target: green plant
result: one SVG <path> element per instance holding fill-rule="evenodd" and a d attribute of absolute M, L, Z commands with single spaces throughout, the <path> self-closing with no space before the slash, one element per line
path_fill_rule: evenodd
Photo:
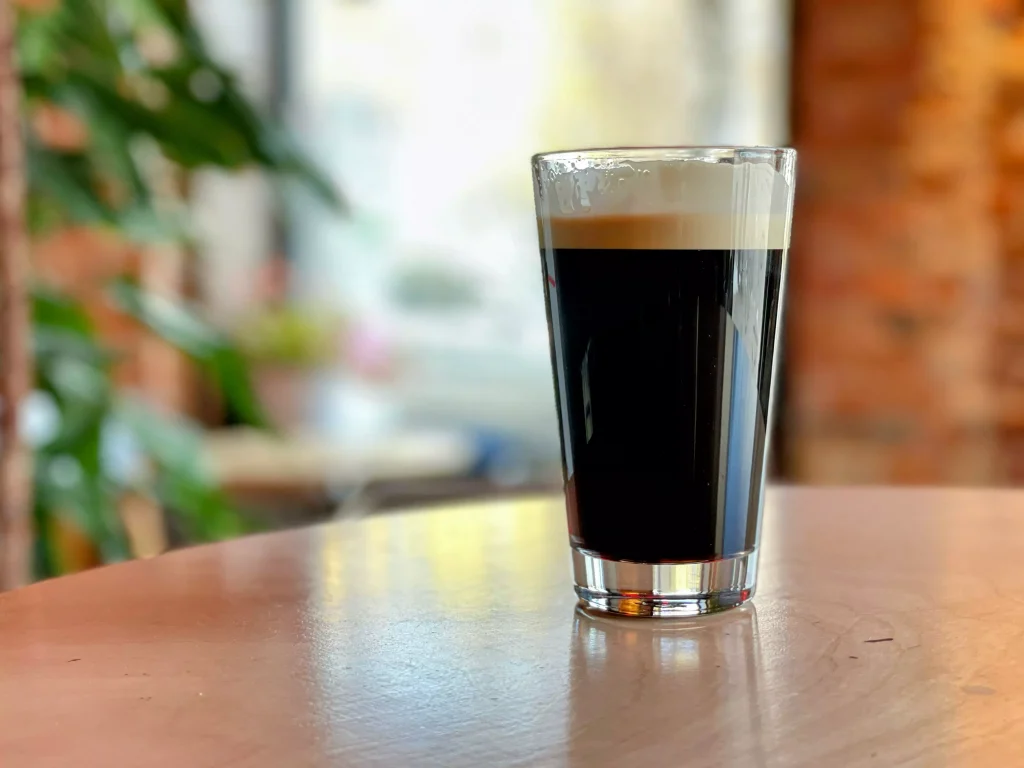
<path fill-rule="evenodd" d="M 329 359 L 334 343 L 334 324 L 328 318 L 291 306 L 273 307 L 250 318 L 241 325 L 238 334 L 238 343 L 249 360 L 255 363 L 301 368 L 314 366 Z"/>
<path fill-rule="evenodd" d="M 18 18 L 17 55 L 25 98 L 28 224 L 34 236 L 72 226 L 103 227 L 137 243 L 188 240 L 187 220 L 179 200 L 165 186 L 185 188 L 188 173 L 194 169 L 259 167 L 277 179 L 298 181 L 334 208 L 342 205 L 334 189 L 294 145 L 287 133 L 258 114 L 241 92 L 233 75 L 213 60 L 190 16 L 186 0 L 64 0 L 28 3 Z M 192 540 L 212 540 L 240 532 L 246 523 L 207 473 L 198 457 L 199 427 L 124 396 L 112 383 L 113 356 L 105 349 L 82 304 L 51 286 L 37 285 L 33 293 L 33 343 L 37 386 L 56 410 L 56 427 L 36 443 L 35 465 L 36 574 L 41 578 L 65 571 L 53 531 L 67 521 L 86 535 L 106 562 L 129 555 L 126 533 L 118 513 L 117 500 L 128 491 L 155 498 Z M 206 324 L 188 307 L 148 293 L 126 278 L 110 285 L 110 298 L 125 312 L 186 353 L 211 377 L 234 421 L 257 426 L 265 423 L 243 356 L 225 335 Z M 142 461 L 132 472 L 114 468 L 104 455 L 111 433 L 128 434 Z"/>

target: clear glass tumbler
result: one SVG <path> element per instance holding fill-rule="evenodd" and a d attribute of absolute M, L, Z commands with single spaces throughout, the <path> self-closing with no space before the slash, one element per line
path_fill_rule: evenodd
<path fill-rule="evenodd" d="M 793 149 L 742 147 L 593 149 L 542 154 L 533 158 L 535 197 L 560 427 L 566 499 L 576 590 L 584 606 L 600 611 L 641 616 L 698 615 L 742 604 L 752 596 L 756 585 L 758 545 L 786 267 L 791 227 L 796 156 Z"/>

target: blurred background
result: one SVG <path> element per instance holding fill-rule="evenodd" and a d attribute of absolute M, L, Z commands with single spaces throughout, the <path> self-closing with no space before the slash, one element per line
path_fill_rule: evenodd
<path fill-rule="evenodd" d="M 1024 249 L 1024 2 L 993 0 L 433 0 L 19 0 L 15 48 L 24 105 L 35 373 L 22 430 L 34 453 L 33 570 L 39 578 L 241 533 L 449 500 L 559 489 L 558 442 L 529 169 L 530 154 L 555 148 L 656 144 L 794 144 L 801 152 L 782 379 L 773 461 L 776 480 L 804 483 L 1016 484 L 1024 478 Z"/>

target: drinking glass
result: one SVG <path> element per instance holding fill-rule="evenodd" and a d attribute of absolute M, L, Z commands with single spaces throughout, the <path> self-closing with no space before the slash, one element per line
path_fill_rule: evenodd
<path fill-rule="evenodd" d="M 791 230 L 796 154 L 793 149 L 752 147 L 589 149 L 543 154 L 533 157 L 534 187 L 576 591 L 584 605 L 597 611 L 644 616 L 696 615 L 739 605 L 754 595 L 757 573 L 757 552 L 773 406 L 786 266 Z"/>

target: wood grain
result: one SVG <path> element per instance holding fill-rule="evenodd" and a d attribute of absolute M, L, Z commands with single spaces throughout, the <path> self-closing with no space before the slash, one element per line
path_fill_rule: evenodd
<path fill-rule="evenodd" d="M 1024 494 L 998 491 L 785 490 L 771 492 L 765 518 L 761 589 L 752 606 L 706 619 L 668 622 L 599 619 L 575 611 L 561 501 L 543 500 L 498 503 L 393 515 L 199 548 L 37 585 L 0 596 L 0 761 L 5 766 L 484 766 L 539 765 L 567 766 L 963 766 L 1024 764 L 1024 668 L 1020 651 L 1024 630 Z"/>

